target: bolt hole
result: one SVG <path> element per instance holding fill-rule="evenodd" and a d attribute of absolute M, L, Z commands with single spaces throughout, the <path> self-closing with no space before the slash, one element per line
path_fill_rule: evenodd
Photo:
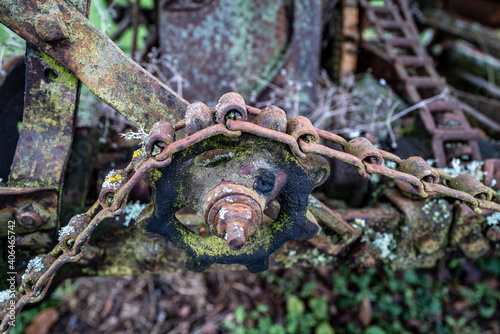
<path fill-rule="evenodd" d="M 56 80 L 58 77 L 59 76 L 57 71 L 51 68 L 46 68 L 44 71 L 44 75 L 46 79 L 52 80 Z"/>

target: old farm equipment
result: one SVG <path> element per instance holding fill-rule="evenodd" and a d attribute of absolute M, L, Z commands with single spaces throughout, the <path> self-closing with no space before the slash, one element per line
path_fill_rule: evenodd
<path fill-rule="evenodd" d="M 402 159 L 391 153 L 377 148 L 366 138 L 358 137 L 350 140 L 314 127 L 306 117 L 288 117 L 284 110 L 271 105 L 261 109 L 247 105 L 242 95 L 232 92 L 222 95 L 216 104 L 189 103 L 130 59 L 107 37 L 87 20 L 89 3 L 66 2 L 62 0 L 17 2 L 0 0 L 0 21 L 27 41 L 25 106 L 21 132 L 7 185 L 0 188 L 2 263 L 9 270 L 4 274 L 21 284 L 1 294 L 2 332 L 25 305 L 42 300 L 57 272 L 63 264 L 71 263 L 73 275 L 115 275 L 179 270 L 183 268 L 198 272 L 220 265 L 243 266 L 252 272 L 296 264 L 321 265 L 347 262 L 362 266 L 373 266 L 378 261 L 389 262 L 396 269 L 432 266 L 448 252 L 459 250 L 469 257 L 498 254 L 500 231 L 493 221 L 500 206 L 492 200 L 496 193 L 468 174 L 453 176 L 431 166 L 419 156 Z M 74 134 L 74 125 L 80 82 L 84 83 L 92 92 L 148 133 L 143 147 L 135 151 L 126 167 L 108 172 L 97 201 L 84 213 L 75 215 L 67 222 L 59 220 L 64 170 Z M 415 28 L 401 3 L 399 8 L 387 1 L 387 7 L 373 8 L 363 1 L 367 15 L 374 20 L 377 30 L 401 28 L 404 36 L 385 40 L 384 48 L 394 61 L 414 103 L 425 97 L 417 93 L 420 88 L 440 90 L 446 83 L 434 72 L 428 57 L 415 39 Z M 326 180 L 330 172 L 327 157 L 353 166 L 364 179 L 377 174 L 393 180 L 396 185 L 383 193 L 390 203 L 367 209 L 333 210 L 311 195 L 312 190 Z M 422 108 L 422 119 L 435 140 L 434 151 L 441 162 L 447 161 L 442 141 L 466 141 L 471 154 L 477 159 L 476 136 L 452 99 Z M 146 180 L 153 192 L 151 203 L 143 209 L 134 227 L 127 228 L 113 220 L 124 212 L 130 192 L 141 180 Z M 425 68 L 429 75 L 409 76 L 404 66 Z M 412 47 L 417 55 L 399 55 L 398 47 Z M 295 1 L 296 6 L 318 7 L 319 1 Z M 293 21 L 293 28 L 303 33 L 303 22 Z M 392 16 L 385 19 L 373 18 L 379 11 Z M 291 57 L 284 67 L 300 63 Z M 336 143 L 341 149 L 332 149 L 327 143 Z"/>

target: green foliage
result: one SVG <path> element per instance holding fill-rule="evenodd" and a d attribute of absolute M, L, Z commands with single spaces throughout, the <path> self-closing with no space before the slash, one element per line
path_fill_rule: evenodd
<path fill-rule="evenodd" d="M 388 334 L 433 333 L 453 334 L 458 333 L 480 333 L 479 319 L 493 319 L 498 316 L 498 307 L 500 300 L 500 292 L 492 289 L 487 281 L 464 285 L 458 279 L 464 272 L 464 260 L 451 260 L 447 266 L 453 279 L 449 280 L 439 280 L 432 270 L 408 270 L 404 272 L 395 272 L 386 267 L 363 270 L 344 267 L 338 269 L 331 278 L 332 294 L 329 298 L 322 293 L 317 282 L 308 280 L 302 272 L 298 271 L 289 277 L 268 272 L 261 274 L 271 286 L 275 293 L 282 296 L 285 310 L 284 323 L 277 323 L 272 313 L 273 309 L 260 304 L 252 311 L 235 310 L 235 321 L 228 326 L 237 333 L 311 333 Z M 371 321 L 369 326 L 364 329 L 357 318 L 361 302 L 365 297 L 371 301 Z M 488 259 L 477 264 L 489 272 L 495 273 L 497 263 Z M 339 314 L 350 314 L 348 323 L 337 324 Z M 468 305 L 465 313 L 454 308 L 456 303 Z M 331 308 L 336 308 L 336 316 L 332 315 Z M 244 313 L 246 318 L 241 320 Z"/>

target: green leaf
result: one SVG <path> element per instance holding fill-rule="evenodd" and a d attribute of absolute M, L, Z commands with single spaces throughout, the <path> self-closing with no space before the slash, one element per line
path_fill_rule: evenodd
<path fill-rule="evenodd" d="M 293 296 L 288 297 L 286 304 L 287 308 L 287 312 L 291 315 L 299 315 L 303 314 L 305 310 L 305 306 L 303 301 L 295 295 L 291 295 Z"/>
<path fill-rule="evenodd" d="M 378 326 L 370 326 L 362 333 L 365 334 L 386 334 L 386 333 L 383 329 Z"/>
<path fill-rule="evenodd" d="M 234 313 L 235 319 L 238 324 L 242 324 L 245 319 L 246 315 L 246 313 L 243 307 L 242 306 L 238 306 L 235 310 Z"/>
<path fill-rule="evenodd" d="M 332 328 L 328 322 L 323 322 L 317 326 L 315 330 L 315 334 L 335 334 L 335 330 Z"/>
<path fill-rule="evenodd" d="M 326 298 L 327 297 L 319 297 L 317 298 L 313 298 L 309 299 L 308 304 L 313 313 L 314 317 L 319 320 L 322 320 L 327 319 L 328 315 L 328 302 Z"/>

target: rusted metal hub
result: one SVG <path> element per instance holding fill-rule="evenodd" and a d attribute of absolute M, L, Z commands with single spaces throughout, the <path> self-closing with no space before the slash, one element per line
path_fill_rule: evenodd
<path fill-rule="evenodd" d="M 210 231 L 215 235 L 226 240 L 229 246 L 233 250 L 238 250 L 244 245 L 245 239 L 256 231 L 262 222 L 263 212 L 262 200 L 255 192 L 243 186 L 232 184 L 222 184 L 210 191 L 205 202 L 205 220 Z"/>
<path fill-rule="evenodd" d="M 143 212 L 137 223 L 145 232 L 161 234 L 187 254 L 186 268 L 198 272 L 205 270 L 213 263 L 230 264 L 242 264 L 253 272 L 267 270 L 269 263 L 269 256 L 289 240 L 309 239 L 319 231 L 318 224 L 306 218 L 309 193 L 312 189 L 324 181 L 330 172 L 325 158 L 315 154 L 309 154 L 304 158 L 298 158 L 285 144 L 254 135 L 243 133 L 240 137 L 232 138 L 221 135 L 215 136 L 174 154 L 170 166 L 150 171 L 149 182 L 153 191 L 153 207 Z M 204 217 L 209 236 L 204 236 L 179 221 L 176 215 L 183 208 L 194 209 Z M 273 201 L 278 201 L 280 210 L 274 222 L 262 224 L 263 210 Z"/>

